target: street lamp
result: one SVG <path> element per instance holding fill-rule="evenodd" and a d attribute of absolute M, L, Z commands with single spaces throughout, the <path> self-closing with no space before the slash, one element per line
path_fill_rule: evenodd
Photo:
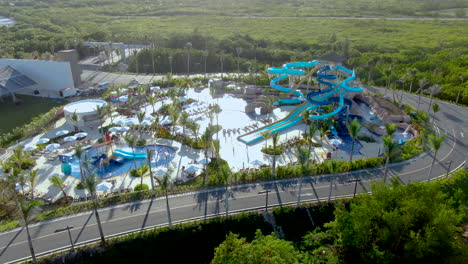
<path fill-rule="evenodd" d="M 450 168 L 453 161 L 454 160 L 449 160 L 449 161 L 444 164 L 447 164 L 448 165 L 446 174 L 446 178 L 448 178 L 450 172 Z"/>
<path fill-rule="evenodd" d="M 69 237 L 71 245 L 72 251 L 75 251 L 75 249 L 71 234 L 70 229 L 73 229 L 73 226 L 68 226 L 68 225 L 64 228 L 55 230 L 54 233 L 57 233 L 67 230 L 68 232 Z"/>
<path fill-rule="evenodd" d="M 260 194 L 266 194 L 265 210 L 265 212 L 268 212 L 268 195 L 271 190 L 269 189 L 267 189 L 265 190 L 257 193 Z"/>
<path fill-rule="evenodd" d="M 357 188 L 357 183 L 362 181 L 360 180 L 362 179 L 355 179 L 351 180 L 348 180 L 348 183 L 355 182 L 354 193 L 353 192 L 353 197 L 354 199 L 356 194 Z"/>

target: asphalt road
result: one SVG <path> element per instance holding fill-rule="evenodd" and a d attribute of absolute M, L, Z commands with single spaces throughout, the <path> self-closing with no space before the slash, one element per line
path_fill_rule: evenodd
<path fill-rule="evenodd" d="M 433 169 L 432 178 L 445 174 L 448 166 L 448 161 L 452 161 L 451 169 L 462 166 L 467 158 L 468 148 L 468 108 L 454 105 L 445 102 L 437 101 L 440 106 L 440 112 L 436 114 L 435 123 L 441 134 L 446 132 L 447 136 L 437 156 L 438 160 Z M 132 230 L 137 230 L 151 226 L 167 224 L 167 217 L 164 199 L 159 198 L 102 209 L 100 213 L 105 235 L 111 235 Z M 69 246 L 70 242 L 66 231 L 54 234 L 54 230 L 68 226 L 74 227 L 71 231 L 74 242 L 78 243 L 98 238 L 98 233 L 93 212 L 86 212 L 80 214 L 35 224 L 30 227 L 33 242 L 36 253 L 41 253 L 63 247 Z M 353 195 L 354 183 L 348 182 L 349 179 L 360 178 L 356 192 L 369 192 L 371 183 L 382 179 L 383 174 L 381 168 L 344 174 L 309 177 L 304 177 L 302 201 L 317 200 L 317 195 L 322 202 L 327 200 L 329 196 L 333 198 Z M 265 206 L 265 194 L 257 194 L 266 189 L 271 189 L 268 203 L 272 205 L 294 203 L 297 198 L 297 179 L 288 180 L 266 183 L 238 186 L 230 188 L 229 210 L 241 210 L 251 208 L 259 208 Z M 219 189 L 174 196 L 170 198 L 171 213 L 173 221 L 177 221 L 195 218 L 202 218 L 217 214 L 223 214 L 225 209 L 224 196 L 224 189 Z M 391 165 L 390 176 L 396 177 L 404 183 L 427 180 L 429 170 L 433 157 L 433 153 L 429 152 L 415 159 Z M 30 255 L 25 232 L 22 228 L 0 233 L 0 263 L 8 263 Z M 415 95 L 405 94 L 402 100 L 417 107 L 419 98 Z M 429 98 L 421 98 L 420 109 L 427 111 Z M 377 88 L 368 88 L 373 92 Z"/>

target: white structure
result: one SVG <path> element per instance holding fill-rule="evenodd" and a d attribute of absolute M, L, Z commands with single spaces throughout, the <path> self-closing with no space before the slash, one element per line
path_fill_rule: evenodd
<path fill-rule="evenodd" d="M 66 105 L 64 108 L 64 113 L 66 120 L 70 120 L 72 116 L 75 112 L 78 117 L 78 123 L 74 124 L 79 127 L 90 125 L 100 118 L 98 116 L 96 110 L 98 106 L 103 107 L 107 105 L 107 102 L 100 100 L 81 100 Z"/>
<path fill-rule="evenodd" d="M 75 88 L 70 61 L 55 61 L 35 60 L 13 59 L 0 59 L 0 67 L 9 66 L 24 74 L 37 83 L 36 85 L 33 85 L 20 90 L 15 91 L 15 93 L 49 97 L 60 97 L 60 90 L 68 88 Z"/>

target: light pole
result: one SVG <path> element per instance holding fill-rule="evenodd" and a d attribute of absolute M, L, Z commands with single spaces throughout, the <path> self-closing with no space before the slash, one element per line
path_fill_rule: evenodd
<path fill-rule="evenodd" d="M 266 214 L 268 211 L 268 195 L 271 190 L 269 189 L 267 189 L 265 190 L 257 193 L 260 194 L 266 194 L 265 210 Z"/>
<path fill-rule="evenodd" d="M 446 162 L 447 163 L 444 163 L 448 165 L 446 174 L 446 178 L 448 178 L 450 172 L 450 168 L 453 161 L 454 160 L 450 160 Z"/>
<path fill-rule="evenodd" d="M 72 251 L 72 252 L 76 250 L 75 249 L 71 234 L 70 229 L 73 229 L 73 226 L 67 226 L 64 228 L 55 230 L 54 233 L 57 233 L 67 230 L 68 232 L 69 237 L 71 245 Z"/>
<path fill-rule="evenodd" d="M 361 180 L 356 178 L 357 179 L 349 180 L 348 179 L 348 183 L 355 182 L 354 190 L 353 194 L 353 198 L 355 198 L 356 193 L 357 189 L 357 183 L 360 182 L 361 182 Z"/>

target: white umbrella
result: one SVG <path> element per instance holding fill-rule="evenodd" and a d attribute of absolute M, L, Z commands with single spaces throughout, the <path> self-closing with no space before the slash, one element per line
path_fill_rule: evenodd
<path fill-rule="evenodd" d="M 127 102 L 128 100 L 128 96 L 124 95 L 126 96 L 120 96 L 118 99 L 118 101 L 123 102 Z"/>
<path fill-rule="evenodd" d="M 184 102 L 188 100 L 189 98 L 185 96 L 183 98 L 182 96 L 179 100 L 179 102 Z"/>
<path fill-rule="evenodd" d="M 149 121 L 156 119 L 152 116 L 147 116 L 143 119 L 147 120 L 151 120 Z"/>
<path fill-rule="evenodd" d="M 154 86 L 149 88 L 151 89 L 149 90 L 153 91 L 157 91 L 161 89 L 159 86 Z"/>
<path fill-rule="evenodd" d="M 75 134 L 74 137 L 79 138 L 83 138 L 87 136 L 88 134 L 85 132 L 82 132 Z"/>
<path fill-rule="evenodd" d="M 69 142 L 76 141 L 77 138 L 74 136 L 68 136 L 64 138 L 65 143 L 66 142 Z"/>
<path fill-rule="evenodd" d="M 329 140 L 330 144 L 331 144 L 336 146 L 342 144 L 342 141 L 339 139 L 331 139 Z"/>
<path fill-rule="evenodd" d="M 35 145 L 29 145 L 31 146 L 27 146 L 23 148 L 23 151 L 31 151 L 37 149 L 37 146 Z"/>
<path fill-rule="evenodd" d="M 121 127 L 113 127 L 108 130 L 110 132 L 116 132 L 121 131 Z"/>
<path fill-rule="evenodd" d="M 29 184 L 28 183 L 24 183 L 24 185 L 19 184 L 21 183 L 16 183 L 15 186 L 15 190 L 23 190 L 25 188 L 29 187 Z"/>
<path fill-rule="evenodd" d="M 255 166 L 263 165 L 264 163 L 263 162 L 258 160 L 255 160 L 250 163 Z"/>
<path fill-rule="evenodd" d="M 119 93 L 116 91 L 111 91 L 110 94 L 111 94 L 115 95 Z"/>
<path fill-rule="evenodd" d="M 209 163 L 209 161 L 208 160 L 204 158 L 205 159 L 203 159 L 197 162 L 200 164 L 205 165 Z"/>
<path fill-rule="evenodd" d="M 195 165 L 192 165 L 190 166 L 184 170 L 189 173 L 193 173 L 197 172 L 200 168 L 199 167 Z"/>
<path fill-rule="evenodd" d="M 136 125 L 138 124 L 138 120 L 134 119 L 128 119 L 125 121 L 125 125 Z"/>
<path fill-rule="evenodd" d="M 96 191 L 100 191 L 104 192 L 110 190 L 113 186 L 113 184 L 108 182 L 103 182 L 99 184 L 98 184 L 96 188 L 98 190 Z"/>
<path fill-rule="evenodd" d="M 123 126 L 125 127 L 120 127 L 120 130 L 118 130 L 124 132 L 129 130 L 130 128 L 127 126 Z"/>
<path fill-rule="evenodd" d="M 115 121 L 114 124 L 117 125 L 121 125 L 125 124 L 125 120 L 117 120 L 119 121 Z"/>
<path fill-rule="evenodd" d="M 155 174 L 156 175 L 161 176 L 167 173 L 169 171 L 165 168 L 160 168 L 154 172 Z"/>
<path fill-rule="evenodd" d="M 57 132 L 56 131 L 56 136 L 62 136 L 67 134 L 70 132 L 67 130 L 61 130 Z"/>
<path fill-rule="evenodd" d="M 42 138 L 38 140 L 36 144 L 44 144 L 49 142 L 51 140 L 48 138 Z"/>
<path fill-rule="evenodd" d="M 186 109 L 192 108 L 194 106 L 191 104 L 187 104 L 189 105 L 184 105 L 183 108 Z"/>
<path fill-rule="evenodd" d="M 148 126 L 151 125 L 151 121 L 147 120 L 143 120 L 145 121 L 142 121 L 140 125 L 144 126 Z"/>
<path fill-rule="evenodd" d="M 60 146 L 60 144 L 54 143 L 52 144 L 50 144 L 45 147 L 47 150 L 54 150 L 59 148 Z"/>
<path fill-rule="evenodd" d="M 172 121 L 168 119 L 164 120 L 160 123 L 163 125 L 168 125 L 172 123 Z"/>

